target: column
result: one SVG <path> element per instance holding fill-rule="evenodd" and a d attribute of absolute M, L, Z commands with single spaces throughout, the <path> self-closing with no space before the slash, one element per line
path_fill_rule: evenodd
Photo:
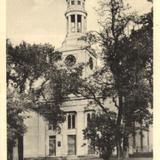
<path fill-rule="evenodd" d="M 40 157 L 44 157 L 46 153 L 45 154 L 46 148 L 45 144 L 46 142 L 46 123 L 41 115 L 40 117 L 39 115 L 38 121 L 39 119 L 39 128 L 38 133 L 39 131 L 38 136 L 39 139 L 38 140 L 39 145 L 38 148 L 38 153 L 39 151 L 38 156 Z"/>
<path fill-rule="evenodd" d="M 64 123 L 62 124 L 62 128 L 61 132 L 62 136 L 62 143 L 61 141 L 62 148 L 62 152 L 61 150 L 62 156 L 67 156 L 68 152 L 68 148 L 67 144 L 68 146 L 67 137 L 67 132 L 68 134 L 67 129 L 67 125 L 68 121 L 67 120 L 67 116 L 66 119 Z"/>
<path fill-rule="evenodd" d="M 75 14 L 75 32 L 77 33 L 78 20 L 77 19 L 77 14 Z"/>
<path fill-rule="evenodd" d="M 84 16 L 82 14 L 81 21 L 81 28 L 82 26 L 81 30 L 83 34 L 84 32 Z"/>
<path fill-rule="evenodd" d="M 69 15 L 68 18 L 68 34 L 70 34 L 71 30 L 71 15 Z"/>
<path fill-rule="evenodd" d="M 86 32 L 87 28 L 87 17 L 84 17 L 84 32 Z"/>
<path fill-rule="evenodd" d="M 66 29 L 68 35 L 68 20 L 69 22 L 68 17 L 66 17 L 67 22 Z"/>
<path fill-rule="evenodd" d="M 84 151 L 85 147 L 83 145 L 85 141 L 84 140 L 83 129 L 85 129 L 85 126 L 84 119 L 85 121 L 84 116 L 84 112 L 82 111 L 81 111 L 77 112 L 76 124 L 77 130 L 76 136 L 77 138 L 77 149 L 76 147 L 77 151 L 77 156 L 81 156 L 85 154 L 85 149 Z"/>

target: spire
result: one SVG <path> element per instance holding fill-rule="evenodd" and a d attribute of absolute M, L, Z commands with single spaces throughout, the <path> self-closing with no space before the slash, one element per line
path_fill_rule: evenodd
<path fill-rule="evenodd" d="M 85 10 L 85 0 L 66 0 L 67 4 L 67 10 L 65 14 L 66 19 L 67 23 L 67 37 L 73 35 L 78 34 L 82 34 L 86 32 L 86 22 L 87 12 Z"/>

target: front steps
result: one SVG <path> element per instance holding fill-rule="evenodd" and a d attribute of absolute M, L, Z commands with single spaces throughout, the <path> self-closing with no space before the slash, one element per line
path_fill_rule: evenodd
<path fill-rule="evenodd" d="M 24 160 L 102 160 L 100 158 L 88 156 L 82 156 L 74 157 L 68 156 L 70 157 L 52 157 L 38 158 L 24 158 Z"/>
<path fill-rule="evenodd" d="M 138 153 L 134 153 L 134 154 L 129 156 L 129 157 L 134 158 L 152 158 L 153 156 L 153 152 L 136 152 Z"/>
<path fill-rule="evenodd" d="M 103 160 L 99 158 L 98 157 L 90 156 L 77 156 L 79 157 L 73 156 L 69 156 L 67 157 L 53 157 L 37 158 L 24 158 L 24 160 Z M 129 155 L 129 158 L 133 159 L 131 158 L 135 159 L 135 158 L 139 160 L 139 159 L 144 158 L 146 158 L 146 159 L 147 160 L 147 157 L 148 158 L 152 158 L 153 156 L 153 152 L 139 152 L 135 153 L 133 155 Z M 115 160 L 115 158 L 112 159 Z"/>

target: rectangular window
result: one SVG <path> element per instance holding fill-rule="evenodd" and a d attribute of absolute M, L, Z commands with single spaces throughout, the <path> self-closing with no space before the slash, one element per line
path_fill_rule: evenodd
<path fill-rule="evenodd" d="M 71 15 L 71 23 L 75 23 L 75 15 Z"/>
<path fill-rule="evenodd" d="M 71 3 L 71 5 L 74 5 L 74 3 L 75 5 L 74 0 L 72 0 Z"/>
<path fill-rule="evenodd" d="M 68 135 L 68 155 L 76 155 L 76 135 Z"/>
<path fill-rule="evenodd" d="M 83 16 L 79 15 L 78 16 L 78 23 L 81 23 L 81 19 L 83 19 L 81 17 Z"/>
<path fill-rule="evenodd" d="M 78 5 L 81 5 L 81 1 L 79 0 L 78 1 Z"/>
<path fill-rule="evenodd" d="M 69 115 L 68 113 L 68 129 L 74 129 L 75 127 L 75 123 L 76 119 L 75 118 L 75 114 L 74 113 L 70 113 Z"/>
<path fill-rule="evenodd" d="M 49 136 L 49 155 L 52 156 L 56 156 L 56 136 Z"/>

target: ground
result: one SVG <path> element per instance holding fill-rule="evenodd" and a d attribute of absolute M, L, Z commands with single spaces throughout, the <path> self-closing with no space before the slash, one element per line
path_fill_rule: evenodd
<path fill-rule="evenodd" d="M 83 157 L 73 158 L 62 158 L 58 157 L 60 158 L 56 157 L 58 158 L 49 157 L 47 158 L 27 158 L 24 160 L 103 160 L 99 158 L 93 158 L 85 157 L 81 158 Z M 128 158 L 128 160 L 153 160 L 153 158 Z M 116 158 L 112 158 L 111 160 L 118 160 Z"/>
<path fill-rule="evenodd" d="M 128 160 L 153 160 L 153 158 L 128 158 Z M 116 160 L 115 158 L 114 160 Z"/>
<path fill-rule="evenodd" d="M 128 160 L 152 160 L 154 158 L 131 158 Z"/>

